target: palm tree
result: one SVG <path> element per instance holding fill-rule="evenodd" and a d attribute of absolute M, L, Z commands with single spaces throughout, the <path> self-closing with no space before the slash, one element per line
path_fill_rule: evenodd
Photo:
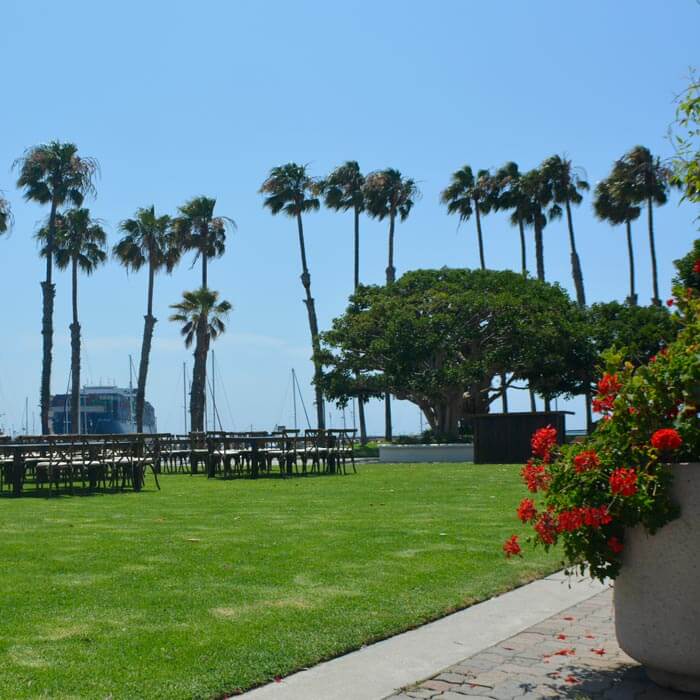
<path fill-rule="evenodd" d="M 193 432 L 202 432 L 204 427 L 205 390 L 206 384 L 206 361 L 210 343 L 226 331 L 224 322 L 232 307 L 228 301 L 219 301 L 219 292 L 202 287 L 193 291 L 185 291 L 180 302 L 170 306 L 176 311 L 169 317 L 170 321 L 181 323 L 181 334 L 184 338 L 186 347 L 190 348 L 195 340 L 194 366 L 190 400 L 191 428 Z"/>
<path fill-rule="evenodd" d="M 582 271 L 579 257 L 576 247 L 571 209 L 572 204 L 579 205 L 583 198 L 581 191 L 589 191 L 589 184 L 582 177 L 569 159 L 556 155 L 547 159 L 542 163 L 541 168 L 545 176 L 549 178 L 554 202 L 557 209 L 554 214 L 555 218 L 561 211 L 562 204 L 566 213 L 569 238 L 572 273 L 578 306 L 585 306 L 585 295 Z M 552 218 L 552 211 L 550 207 L 550 218 Z"/>
<path fill-rule="evenodd" d="M 386 270 L 386 282 L 388 286 L 395 281 L 394 252 L 394 246 L 395 224 L 397 215 L 402 222 L 406 220 L 420 192 L 414 180 L 409 178 L 404 178 L 398 170 L 392 168 L 371 173 L 366 177 L 364 189 L 366 209 L 370 216 L 379 220 L 389 219 L 388 252 L 388 264 Z M 392 440 L 392 433 L 391 396 L 387 393 L 385 397 L 385 439 Z"/>
<path fill-rule="evenodd" d="M 521 178 L 521 185 L 526 204 L 523 212 L 525 224 L 533 227 L 534 231 L 536 256 L 537 276 L 539 280 L 544 281 L 545 277 L 543 242 L 543 231 L 547 224 L 548 218 L 559 218 L 562 212 L 558 204 L 552 204 L 553 194 L 550 182 L 542 170 L 536 168 L 525 173 Z"/>
<path fill-rule="evenodd" d="M 311 294 L 311 279 L 307 262 L 303 228 L 302 214 L 319 209 L 319 200 L 314 194 L 314 183 L 311 177 L 307 174 L 305 166 L 293 162 L 272 168 L 260 189 L 260 193 L 266 195 L 263 204 L 274 216 L 281 212 L 297 221 L 297 225 L 302 266 L 301 281 L 306 294 L 305 304 L 307 309 L 313 352 L 315 395 L 317 415 L 317 426 L 319 430 L 325 429 L 325 418 L 323 396 L 320 384 L 322 369 L 320 359 L 320 349 L 318 325 L 314 299 Z"/>
<path fill-rule="evenodd" d="M 57 215 L 54 221 L 55 231 L 53 242 L 53 251 L 57 267 L 62 270 L 70 267 L 72 284 L 72 322 L 70 326 L 71 338 L 71 431 L 75 433 L 81 432 L 80 419 L 81 330 L 78 312 L 78 269 L 88 275 L 92 274 L 99 265 L 104 263 L 107 257 L 106 244 L 107 236 L 99 221 L 91 218 L 89 209 L 84 208 L 74 208 Z M 47 226 L 37 232 L 37 238 L 42 244 L 41 254 L 48 257 L 50 233 Z"/>
<path fill-rule="evenodd" d="M 512 210 L 510 221 L 513 226 L 517 225 L 519 231 L 521 255 L 521 271 L 523 276 L 527 275 L 527 264 L 526 243 L 524 227 L 528 212 L 529 200 L 522 188 L 522 175 L 516 162 L 508 162 L 498 170 L 494 178 L 496 195 L 493 209 L 507 211 Z"/>
<path fill-rule="evenodd" d="M 209 258 L 220 257 L 225 253 L 225 247 L 226 233 L 228 229 L 235 229 L 235 223 L 232 219 L 222 216 L 214 216 L 214 210 L 217 199 L 200 196 L 192 199 L 179 208 L 180 216 L 173 219 L 172 224 L 173 231 L 182 249 L 196 251 L 195 263 L 198 257 L 202 262 L 202 287 L 206 288 L 208 284 L 207 268 Z"/>
<path fill-rule="evenodd" d="M 663 206 L 668 200 L 668 193 L 672 180 L 672 173 L 671 169 L 663 165 L 658 157 L 653 156 L 648 148 L 641 146 L 635 146 L 623 156 L 616 166 L 619 176 L 614 182 L 614 195 L 633 204 L 646 204 L 647 209 L 650 252 L 652 267 L 653 294 L 652 303 L 660 305 L 661 301 L 659 295 L 653 219 L 653 206 Z"/>
<path fill-rule="evenodd" d="M 441 201 L 447 205 L 448 214 L 458 214 L 460 222 L 465 221 L 475 214 L 481 270 L 486 268 L 485 263 L 483 240 L 481 224 L 481 214 L 488 214 L 496 203 L 496 181 L 490 174 L 488 170 L 479 170 L 475 178 L 471 166 L 465 165 L 459 170 L 453 173 L 450 184 L 441 194 Z"/>
<path fill-rule="evenodd" d="M 53 316 L 55 289 L 52 276 L 56 219 L 59 207 L 67 203 L 77 207 L 82 206 L 85 195 L 94 193 L 93 180 L 98 171 L 98 164 L 94 159 L 78 156 L 76 144 L 53 141 L 27 149 L 23 156 L 15 161 L 14 167 L 20 171 L 16 186 L 24 189 L 24 196 L 26 200 L 50 205 L 46 243 L 46 279 L 41 283 L 43 300 L 42 323 L 43 348 L 40 399 L 41 424 L 42 434 L 48 434 L 50 430 L 49 421 L 51 372 L 53 340 Z"/>
<path fill-rule="evenodd" d="M 0 235 L 6 232 L 12 227 L 13 218 L 11 208 L 9 202 L 3 197 L 0 191 Z"/>
<path fill-rule="evenodd" d="M 348 161 L 333 170 L 326 178 L 319 180 L 316 184 L 316 191 L 324 196 L 324 202 L 327 207 L 336 211 L 353 211 L 354 225 L 354 291 L 359 288 L 359 221 L 360 215 L 365 209 L 364 187 L 365 179 L 360 170 L 359 164 L 355 161 Z M 365 400 L 361 394 L 358 398 L 358 413 L 360 429 L 360 442 L 364 446 L 367 442 L 366 423 L 364 408 Z"/>
<path fill-rule="evenodd" d="M 143 421 L 146 385 L 152 339 L 155 324 L 157 320 L 153 315 L 153 302 L 155 274 L 163 268 L 169 274 L 180 259 L 181 251 L 170 228 L 171 220 L 169 216 L 156 216 L 154 206 L 148 208 L 141 208 L 137 210 L 134 218 L 126 219 L 120 223 L 119 229 L 124 235 L 113 248 L 113 255 L 127 270 L 138 271 L 146 264 L 148 268 L 147 312 L 145 318 L 137 385 L 135 413 L 137 433 L 143 432 Z"/>
<path fill-rule="evenodd" d="M 632 237 L 631 222 L 639 217 L 641 211 L 640 207 L 634 205 L 618 196 L 625 189 L 615 185 L 615 180 L 618 175 L 617 168 L 613 168 L 613 170 L 607 179 L 600 182 L 596 185 L 593 204 L 595 213 L 600 220 L 607 221 L 612 225 L 625 224 L 628 253 L 629 268 L 630 290 L 627 302 L 633 306 L 637 304 L 637 296 L 635 288 L 635 268 Z"/>

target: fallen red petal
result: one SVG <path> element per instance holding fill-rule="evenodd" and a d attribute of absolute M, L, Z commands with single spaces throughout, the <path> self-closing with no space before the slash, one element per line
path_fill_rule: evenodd
<path fill-rule="evenodd" d="M 575 655 L 575 648 L 564 648 L 554 653 L 554 655 L 558 655 L 565 656 Z"/>
<path fill-rule="evenodd" d="M 579 682 L 579 681 L 575 676 L 571 675 L 570 675 L 565 678 L 566 683 L 575 684 Z"/>
<path fill-rule="evenodd" d="M 559 634 L 557 637 L 557 639 L 561 640 L 565 640 L 567 637 L 567 636 L 563 634 Z"/>
<path fill-rule="evenodd" d="M 275 676 L 274 678 L 274 682 L 277 683 L 281 683 L 282 679 L 280 676 Z"/>
<path fill-rule="evenodd" d="M 606 653 L 605 649 L 601 648 L 599 649 L 591 649 L 591 651 L 600 656 L 605 655 Z"/>
<path fill-rule="evenodd" d="M 575 620 L 575 618 L 571 616 L 566 616 L 562 618 L 567 621 L 571 621 Z"/>

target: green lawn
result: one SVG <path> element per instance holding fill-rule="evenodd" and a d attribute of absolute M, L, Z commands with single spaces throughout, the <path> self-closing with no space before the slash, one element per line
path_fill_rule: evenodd
<path fill-rule="evenodd" d="M 500 548 L 506 536 L 517 530 L 514 508 L 523 494 L 517 467 L 458 465 L 362 465 L 357 475 L 249 481 L 208 480 L 202 476 L 163 475 L 160 493 L 150 487 L 141 493 L 45 498 L 0 499 L 0 698 L 213 698 L 244 689 L 406 629 L 515 586 L 557 568 L 557 559 L 528 551 L 524 560 L 505 561 Z"/>

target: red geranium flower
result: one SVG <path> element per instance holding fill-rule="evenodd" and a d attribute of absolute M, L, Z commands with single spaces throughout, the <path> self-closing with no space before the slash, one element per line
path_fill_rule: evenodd
<path fill-rule="evenodd" d="M 652 446 L 663 452 L 678 450 L 677 449 L 682 445 L 683 441 L 676 429 L 668 428 L 658 430 L 652 435 L 651 440 Z"/>
<path fill-rule="evenodd" d="M 556 525 L 553 517 L 548 512 L 540 514 L 534 526 L 534 528 L 542 542 L 549 545 L 555 543 L 556 539 Z"/>
<path fill-rule="evenodd" d="M 588 450 L 582 452 L 575 456 L 573 460 L 576 473 L 580 473 L 594 469 L 600 466 L 600 461 L 597 454 L 594 450 Z"/>
<path fill-rule="evenodd" d="M 513 535 L 507 539 L 503 545 L 503 550 L 507 558 L 509 558 L 512 556 L 516 556 L 521 554 L 521 548 L 518 542 L 518 535 Z"/>
<path fill-rule="evenodd" d="M 614 470 L 610 476 L 609 481 L 612 493 L 624 496 L 632 496 L 638 491 L 637 484 L 638 476 L 636 470 L 632 468 L 619 468 Z"/>
<path fill-rule="evenodd" d="M 694 262 L 693 268 L 693 272 L 697 274 L 700 274 L 700 258 Z"/>
<path fill-rule="evenodd" d="M 675 302 L 673 298 L 669 298 L 668 300 L 667 298 L 666 304 L 668 307 L 672 307 L 673 306 Z"/>
<path fill-rule="evenodd" d="M 546 467 L 542 464 L 538 464 L 528 461 L 521 471 L 521 475 L 530 492 L 535 493 L 539 490 L 546 490 L 549 482 L 549 476 L 546 471 Z"/>
<path fill-rule="evenodd" d="M 610 550 L 615 554 L 619 554 L 624 550 L 624 546 L 617 537 L 614 536 L 609 539 L 607 543 Z"/>
<path fill-rule="evenodd" d="M 524 498 L 521 502 L 517 510 L 518 518 L 524 523 L 533 521 L 537 515 L 537 511 L 534 502 L 528 498 Z"/>
<path fill-rule="evenodd" d="M 531 446 L 533 455 L 540 458 L 546 462 L 549 462 L 551 448 L 556 444 L 557 438 L 557 430 L 550 425 L 536 431 L 531 438 Z"/>

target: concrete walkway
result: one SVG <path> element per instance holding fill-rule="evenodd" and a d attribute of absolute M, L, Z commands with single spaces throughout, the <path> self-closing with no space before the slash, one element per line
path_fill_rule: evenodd
<path fill-rule="evenodd" d="M 568 579 L 560 572 L 436 621 L 287 677 L 280 682 L 266 685 L 237 697 L 253 700 L 380 700 L 400 689 L 435 675 L 445 668 L 519 633 L 572 606 L 587 600 L 606 589 L 602 584 L 588 580 Z M 440 693 L 434 691 L 430 694 L 409 695 L 404 697 L 429 697 Z"/>

